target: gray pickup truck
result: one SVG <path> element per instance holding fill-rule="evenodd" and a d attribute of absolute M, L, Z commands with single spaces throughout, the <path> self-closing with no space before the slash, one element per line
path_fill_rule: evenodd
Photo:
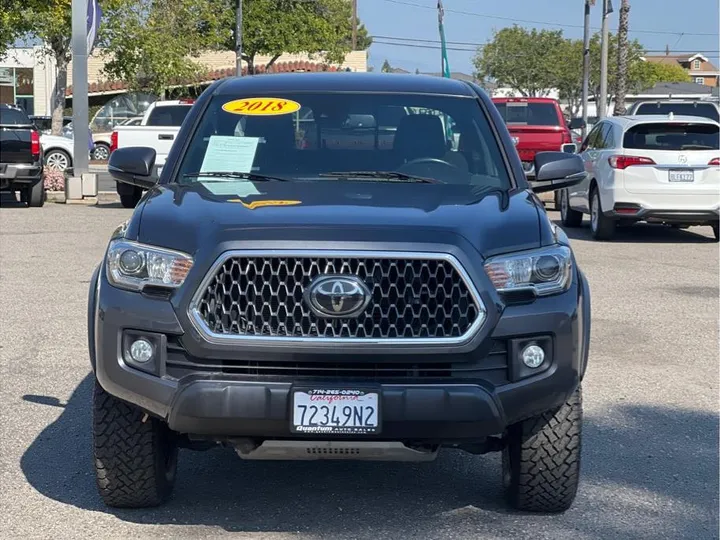
<path fill-rule="evenodd" d="M 37 128 L 21 108 L 5 104 L 0 104 L 0 191 L 20 192 L 20 199 L 30 207 L 42 207 L 45 200 L 45 195 L 42 175 L 43 171 L 43 153 L 40 141 L 40 135 Z"/>
<path fill-rule="evenodd" d="M 155 149 L 143 147 L 118 148 L 110 157 L 109 168 L 116 180 L 147 189 L 128 221 L 117 228 L 91 281 L 88 309 L 89 356 L 95 377 L 93 412 L 94 461 L 99 493 L 106 504 L 118 507 L 157 506 L 170 496 L 176 475 L 178 449 L 230 448 L 246 460 L 350 459 L 431 462 L 441 450 L 461 450 L 474 454 L 502 451 L 503 477 L 511 506 L 527 511 L 560 512 L 572 506 L 579 483 L 582 424 L 582 381 L 586 370 L 590 333 L 590 291 L 564 232 L 552 223 L 535 193 L 572 186 L 586 178 L 581 157 L 564 152 L 539 152 L 533 157 L 537 183 L 531 190 L 507 128 L 487 95 L 475 84 L 429 76 L 331 73 L 230 78 L 213 84 L 198 99 L 181 127 L 158 179 L 154 178 Z M 363 131 L 363 144 L 305 145 L 296 113 L 302 107 L 313 110 L 319 140 L 337 140 L 338 126 L 354 136 Z M 382 116 L 384 108 L 400 106 L 414 112 L 400 117 L 389 144 L 378 123 L 357 116 Z"/>

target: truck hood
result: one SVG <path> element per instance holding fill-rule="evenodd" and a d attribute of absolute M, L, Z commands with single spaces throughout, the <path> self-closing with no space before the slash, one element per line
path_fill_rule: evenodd
<path fill-rule="evenodd" d="M 237 181 L 186 185 L 168 184 L 156 186 L 146 197 L 140 210 L 137 241 L 194 254 L 201 248 L 240 240 L 287 241 L 299 244 L 328 241 L 445 243 L 458 246 L 470 244 L 484 257 L 497 253 L 539 247 L 541 240 L 538 203 L 528 191 L 519 191 L 509 194 L 473 192 L 472 187 L 450 185 L 333 181 L 288 183 Z"/>

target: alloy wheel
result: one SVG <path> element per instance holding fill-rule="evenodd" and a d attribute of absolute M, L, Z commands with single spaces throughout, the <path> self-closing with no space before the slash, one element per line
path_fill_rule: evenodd
<path fill-rule="evenodd" d="M 64 153 L 55 151 L 49 154 L 46 159 L 46 164 L 49 169 L 63 172 L 68 168 L 69 164 L 69 159 Z"/>

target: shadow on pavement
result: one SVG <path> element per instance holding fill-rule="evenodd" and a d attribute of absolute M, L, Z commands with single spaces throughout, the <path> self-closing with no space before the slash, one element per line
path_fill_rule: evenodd
<path fill-rule="evenodd" d="M 131 523 L 214 526 L 229 531 L 301 532 L 322 537 L 365 538 L 427 536 L 428 532 L 452 531 L 457 518 L 477 532 L 482 528 L 512 528 L 519 515 L 513 516 L 504 508 L 498 455 L 475 457 L 449 451 L 429 465 L 338 462 L 242 462 L 230 449 L 201 452 L 182 451 L 174 496 L 164 507 L 139 510 L 118 510 L 105 507 L 96 494 L 91 452 L 91 398 L 93 377 L 90 373 L 76 389 L 58 419 L 38 436 L 21 458 L 21 468 L 29 483 L 44 496 L 82 509 L 108 513 Z M 583 462 L 583 481 L 576 506 L 583 505 L 594 519 L 575 518 L 572 510 L 563 516 L 542 519 L 541 523 L 565 532 L 601 531 L 599 538 L 630 537 L 627 528 L 638 526 L 626 511 L 644 514 L 650 510 L 632 506 L 638 490 L 671 505 L 695 507 L 697 513 L 676 512 L 671 517 L 654 514 L 647 519 L 669 519 L 676 538 L 710 537 L 717 528 L 718 456 L 718 418 L 710 413 L 627 404 L 618 406 L 608 417 L 586 417 Z M 44 405 L 63 406 L 53 397 L 25 396 L 25 400 Z M 632 504 L 621 498 L 626 491 Z M 520 520 L 538 519 L 527 515 Z"/>
<path fill-rule="evenodd" d="M 695 228 L 693 231 L 673 228 L 669 226 L 658 224 L 637 223 L 629 226 L 618 226 L 617 230 L 613 239 L 604 243 L 714 243 L 711 226 L 706 226 L 701 229 L 708 237 L 697 233 Z M 596 242 L 591 235 L 589 220 L 584 221 L 582 227 L 578 228 L 564 227 L 559 219 L 553 219 L 554 223 L 562 228 L 569 238 Z"/>

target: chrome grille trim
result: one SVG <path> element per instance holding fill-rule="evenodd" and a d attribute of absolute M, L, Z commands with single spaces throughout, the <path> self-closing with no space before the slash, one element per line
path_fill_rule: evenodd
<path fill-rule="evenodd" d="M 467 271 L 456 257 L 448 253 L 430 252 L 341 250 L 294 250 L 276 249 L 272 250 L 249 249 L 227 251 L 220 255 L 209 269 L 194 294 L 188 308 L 187 314 L 194 327 L 207 342 L 217 344 L 231 344 L 241 342 L 258 345 L 289 345 L 293 344 L 340 345 L 401 345 L 405 346 L 428 345 L 453 345 L 464 344 L 473 338 L 483 325 L 487 317 L 487 309 Z M 255 257 L 278 258 L 311 258 L 334 259 L 346 258 L 355 259 L 424 260 L 448 262 L 459 275 L 476 308 L 477 315 L 465 332 L 458 336 L 448 337 L 405 337 L 401 338 L 355 337 L 320 337 L 252 335 L 221 333 L 212 331 L 200 312 L 200 305 L 209 285 L 216 277 L 221 266 L 233 258 L 252 258 Z"/>

